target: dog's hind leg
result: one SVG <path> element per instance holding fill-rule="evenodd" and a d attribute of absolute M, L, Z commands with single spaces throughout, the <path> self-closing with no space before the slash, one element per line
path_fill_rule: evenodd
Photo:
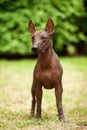
<path fill-rule="evenodd" d="M 62 102 L 62 90 L 63 92 L 62 88 L 62 84 L 60 83 L 59 82 L 57 87 L 56 85 L 55 91 L 56 99 L 56 103 L 58 111 L 59 119 L 61 121 L 65 121 L 65 119 L 63 111 Z"/>

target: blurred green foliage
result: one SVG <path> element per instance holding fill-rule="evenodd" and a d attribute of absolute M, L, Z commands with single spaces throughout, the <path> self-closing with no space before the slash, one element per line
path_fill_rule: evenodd
<path fill-rule="evenodd" d="M 86 14 L 87 9 L 87 5 L 86 0 L 42 0 L 44 1 L 38 0 L 0 0 L 0 54 L 14 54 L 27 55 L 31 54 L 31 38 L 29 34 L 28 27 L 28 22 L 31 18 L 35 24 L 37 29 L 44 29 L 46 23 L 48 18 L 52 18 L 55 24 L 55 32 L 53 37 L 54 47 L 57 53 L 65 55 L 68 54 L 87 54 L 87 36 L 86 38 L 87 32 L 87 12 Z"/>

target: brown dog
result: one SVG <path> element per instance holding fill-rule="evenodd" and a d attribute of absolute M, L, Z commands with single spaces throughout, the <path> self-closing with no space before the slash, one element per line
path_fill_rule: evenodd
<path fill-rule="evenodd" d="M 33 83 L 31 91 L 32 95 L 32 101 L 31 114 L 34 115 L 35 111 L 35 104 L 37 100 L 37 104 L 36 119 L 41 118 L 41 111 L 42 93 L 42 86 L 44 86 L 44 88 L 49 89 L 55 88 L 56 102 L 60 121 L 64 121 L 65 119 L 63 112 L 62 103 L 62 90 L 63 92 L 62 85 L 62 72 L 63 74 L 62 68 L 59 61 L 57 56 L 54 50 L 53 51 L 53 46 L 51 38 L 52 33 L 53 35 L 54 29 L 54 24 L 52 20 L 53 19 L 48 19 L 48 21 L 44 30 L 36 30 L 34 25 L 30 19 L 29 23 L 29 27 L 30 33 L 32 37 L 32 41 L 33 45 L 32 46 L 32 50 L 37 52 L 38 54 L 38 58 L 37 63 L 34 70 L 33 79 Z"/>

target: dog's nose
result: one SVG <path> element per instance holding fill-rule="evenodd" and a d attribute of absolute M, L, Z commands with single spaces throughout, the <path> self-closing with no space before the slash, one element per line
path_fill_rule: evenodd
<path fill-rule="evenodd" d="M 36 52 L 37 51 L 37 47 L 33 46 L 32 49 L 33 52 Z"/>

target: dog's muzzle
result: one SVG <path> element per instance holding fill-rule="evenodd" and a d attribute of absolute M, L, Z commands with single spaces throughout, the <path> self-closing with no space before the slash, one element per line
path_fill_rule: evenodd
<path fill-rule="evenodd" d="M 34 52 L 37 52 L 38 48 L 38 45 L 40 41 L 37 42 L 36 41 L 32 47 L 32 51 Z"/>
<path fill-rule="evenodd" d="M 33 52 L 37 52 L 37 47 L 33 46 L 32 49 Z"/>

